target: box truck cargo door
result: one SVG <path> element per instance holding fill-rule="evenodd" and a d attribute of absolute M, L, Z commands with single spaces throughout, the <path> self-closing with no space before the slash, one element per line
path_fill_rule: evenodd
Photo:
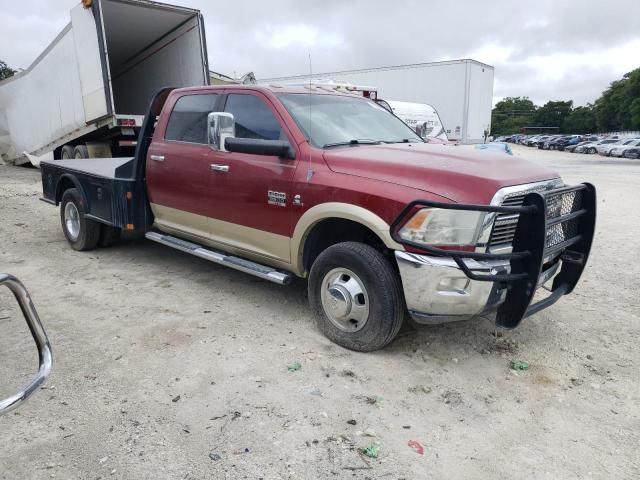
<path fill-rule="evenodd" d="M 100 51 L 98 30 L 92 9 L 86 9 L 81 4 L 71 9 L 71 19 L 73 35 L 81 85 L 81 90 L 85 115 L 85 119 L 87 123 L 110 114 L 105 87 L 105 76 L 103 72 L 103 61 Z"/>

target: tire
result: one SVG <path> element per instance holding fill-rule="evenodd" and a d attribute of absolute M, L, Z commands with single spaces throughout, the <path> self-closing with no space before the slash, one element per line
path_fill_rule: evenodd
<path fill-rule="evenodd" d="M 594 154 L 596 153 L 596 149 L 594 148 L 589 148 L 587 151 L 588 154 Z"/>
<path fill-rule="evenodd" d="M 74 250 L 83 251 L 94 249 L 98 244 L 100 237 L 100 224 L 92 220 L 85 218 L 86 208 L 82 197 L 76 188 L 72 188 L 65 191 L 62 197 L 60 211 L 62 229 L 68 242 Z"/>
<path fill-rule="evenodd" d="M 74 147 L 71 145 L 64 145 L 61 150 L 60 158 L 63 160 L 70 159 L 74 158 Z"/>
<path fill-rule="evenodd" d="M 389 344 L 397 335 L 403 323 L 405 307 L 400 278 L 389 262 L 380 252 L 365 244 L 356 242 L 344 242 L 329 247 L 320 254 L 313 264 L 309 276 L 308 291 L 309 301 L 316 318 L 317 325 L 327 338 L 339 345 L 351 350 L 365 352 L 380 349 Z M 345 294 L 349 297 L 349 302 L 341 301 Z M 349 305 L 360 305 L 353 310 Z"/>
<path fill-rule="evenodd" d="M 113 245 L 117 243 L 120 239 L 122 230 L 119 228 L 109 226 L 104 224 L 100 224 L 100 232 L 98 245 L 101 247 L 108 247 Z"/>
<path fill-rule="evenodd" d="M 80 144 L 75 147 L 74 150 L 73 158 L 76 159 L 86 159 L 90 158 L 89 152 L 87 146 L 84 144 Z"/>

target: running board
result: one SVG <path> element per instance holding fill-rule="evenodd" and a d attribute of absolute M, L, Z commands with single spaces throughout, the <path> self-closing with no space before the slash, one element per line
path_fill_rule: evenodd
<path fill-rule="evenodd" d="M 179 238 L 153 231 L 145 233 L 145 237 L 148 239 L 212 262 L 232 268 L 278 284 L 285 285 L 290 283 L 293 279 L 293 275 L 289 273 L 276 270 L 270 267 L 237 257 L 232 256 L 216 251 L 207 249 L 198 244 L 183 240 Z"/>

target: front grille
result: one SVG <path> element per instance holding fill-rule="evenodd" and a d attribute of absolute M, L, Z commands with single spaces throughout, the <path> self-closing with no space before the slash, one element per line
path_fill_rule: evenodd
<path fill-rule="evenodd" d="M 511 246 L 515 235 L 519 214 L 498 214 L 494 223 L 489 242 L 489 248 L 502 248 Z M 547 196 L 547 216 L 549 220 L 574 212 L 582 208 L 583 191 L 573 191 Z M 577 234 L 578 219 L 576 218 L 549 227 L 546 236 L 546 249 L 561 243 Z M 522 191 L 508 194 L 502 202 L 502 206 L 521 206 L 526 195 L 533 192 L 542 192 L 546 190 L 545 184 Z"/>
<path fill-rule="evenodd" d="M 519 214 L 498 214 L 494 223 L 489 242 L 489 248 L 501 248 L 511 246 L 514 238 L 519 216 Z M 511 193 L 506 195 L 501 205 L 504 206 L 521 206 L 526 195 L 533 192 L 543 192 L 548 188 L 548 184 L 543 184 L 524 190 Z"/>

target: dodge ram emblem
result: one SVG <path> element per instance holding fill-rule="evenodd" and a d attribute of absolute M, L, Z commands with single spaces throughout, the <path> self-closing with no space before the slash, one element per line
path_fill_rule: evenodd
<path fill-rule="evenodd" d="M 268 204 L 271 205 L 286 206 L 286 193 L 282 192 L 278 192 L 269 190 L 268 193 Z"/>

